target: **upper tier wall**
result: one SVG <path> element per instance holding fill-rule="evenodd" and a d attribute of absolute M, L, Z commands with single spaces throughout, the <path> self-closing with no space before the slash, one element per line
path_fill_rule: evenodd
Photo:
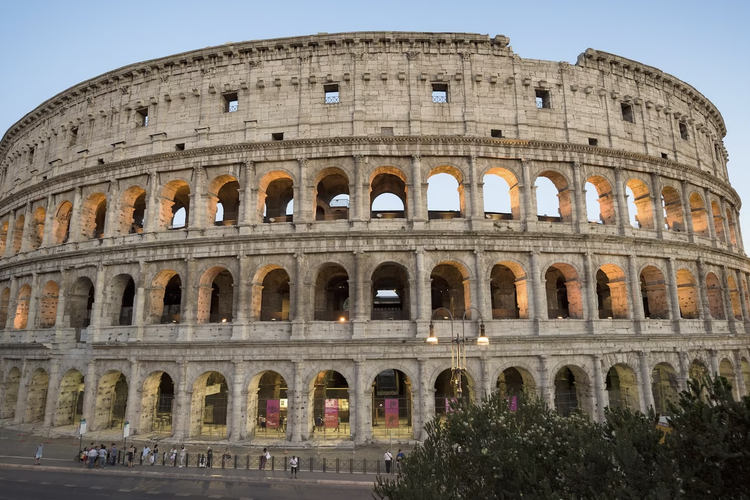
<path fill-rule="evenodd" d="M 42 180 L 97 164 L 187 148 L 271 140 L 274 133 L 283 133 L 284 139 L 386 135 L 477 136 L 494 136 L 566 143 L 591 144 L 669 159 L 709 173 L 727 182 L 726 156 L 721 139 L 726 129 L 717 108 L 692 87 L 654 68 L 589 48 L 575 64 L 522 59 L 513 53 L 506 38 L 467 34 L 401 33 L 379 32 L 312 36 L 230 44 L 131 65 L 82 83 L 48 100 L 9 129 L 0 143 L 0 164 L 3 174 L 0 196 L 6 196 Z M 338 89 L 338 102 L 326 102 L 326 90 Z M 433 90 L 446 91 L 446 102 L 433 102 Z M 238 110 L 229 112 L 228 103 L 236 98 Z M 536 107 L 541 95 L 544 107 Z"/>

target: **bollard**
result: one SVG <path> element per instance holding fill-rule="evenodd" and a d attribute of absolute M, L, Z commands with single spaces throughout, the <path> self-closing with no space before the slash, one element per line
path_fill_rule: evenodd
<path fill-rule="evenodd" d="M 246 466 L 246 470 L 249 470 L 250 468 L 250 455 L 248 454 L 246 458 L 247 460 Z"/>
<path fill-rule="evenodd" d="M 185 466 L 186 468 L 189 467 L 189 453 L 186 452 L 185 459 Z"/>
<path fill-rule="evenodd" d="M 326 459 L 324 456 L 323 461 L 323 471 L 325 474 L 326 470 Z"/>
<path fill-rule="evenodd" d="M 367 474 L 367 462 L 365 458 L 363 461 L 363 473 Z"/>
<path fill-rule="evenodd" d="M 313 471 L 313 458 L 310 458 L 309 461 L 309 467 L 311 474 Z"/>
<path fill-rule="evenodd" d="M 165 466 L 166 460 L 166 452 L 162 454 L 162 466 Z"/>
<path fill-rule="evenodd" d="M 376 473 L 379 474 L 381 473 L 380 468 L 380 460 L 377 460 L 376 462 L 377 466 L 376 469 Z"/>
<path fill-rule="evenodd" d="M 353 474 L 354 470 L 354 459 L 349 459 L 349 467 L 350 471 L 349 472 Z"/>
<path fill-rule="evenodd" d="M 236 453 L 234 456 L 234 468 L 236 471 L 237 467 L 237 462 L 238 456 Z"/>
<path fill-rule="evenodd" d="M 275 463 L 275 456 L 272 456 L 271 459 L 271 471 L 274 471 Z"/>
<path fill-rule="evenodd" d="M 339 473 L 340 469 L 340 462 L 339 458 L 336 458 L 336 473 Z"/>

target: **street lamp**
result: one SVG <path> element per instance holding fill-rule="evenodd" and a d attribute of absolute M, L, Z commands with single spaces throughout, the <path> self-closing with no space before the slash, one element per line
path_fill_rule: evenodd
<path fill-rule="evenodd" d="M 477 346 L 481 349 L 486 348 L 489 344 L 489 340 L 486 336 L 485 331 L 485 327 L 481 313 L 476 307 L 468 307 L 463 314 L 461 336 L 456 333 L 454 337 L 453 316 L 449 310 L 443 307 L 434 309 L 429 327 L 429 337 L 424 341 L 430 345 L 436 345 L 438 340 L 434 332 L 434 324 L 432 320 L 437 312 L 441 310 L 447 312 L 451 322 L 451 384 L 454 388 L 454 396 L 459 399 L 462 397 L 462 378 L 463 374 L 466 369 L 466 343 L 465 330 L 466 314 L 472 310 L 476 310 L 480 317 L 480 333 L 476 340 Z"/>

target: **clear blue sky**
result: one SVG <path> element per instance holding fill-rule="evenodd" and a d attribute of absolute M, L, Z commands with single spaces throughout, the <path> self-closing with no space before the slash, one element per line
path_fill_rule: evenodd
<path fill-rule="evenodd" d="M 46 99 L 81 81 L 128 64 L 223 43 L 330 32 L 381 30 L 401 31 L 466 32 L 508 36 L 516 53 L 524 58 L 574 62 L 579 54 L 589 47 L 606 51 L 656 67 L 694 86 L 715 104 L 724 117 L 728 131 L 725 141 L 730 157 L 730 179 L 747 205 L 741 212 L 746 248 L 750 248 L 750 97 L 747 87 L 750 80 L 750 3 L 746 0 L 715 0 L 711 2 L 660 0 L 623 2 L 575 0 L 495 1 L 400 1 L 382 0 L 377 2 L 251 1 L 134 0 L 125 2 L 41 0 L 3 1 L 0 5 L 4 27 L 0 31 L 0 60 L 3 66 L 0 81 L 0 134 Z"/>

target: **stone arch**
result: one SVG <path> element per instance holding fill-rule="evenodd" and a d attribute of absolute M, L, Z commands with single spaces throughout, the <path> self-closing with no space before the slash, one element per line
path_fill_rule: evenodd
<path fill-rule="evenodd" d="M 590 416 L 592 416 L 591 399 L 591 389 L 588 376 L 583 369 L 575 365 L 567 364 L 559 369 L 556 374 L 554 380 L 555 394 L 555 407 L 558 412 L 565 416 L 567 416 L 579 409 Z"/>
<path fill-rule="evenodd" d="M 14 318 L 13 329 L 22 330 L 27 328 L 28 322 L 29 306 L 31 298 L 31 286 L 25 283 L 19 290 L 17 297 L 16 309 Z"/>
<path fill-rule="evenodd" d="M 611 183 L 605 177 L 598 175 L 593 175 L 586 180 L 586 200 L 588 221 L 608 225 L 613 225 L 617 223 L 617 218 L 615 210 L 614 195 Z M 596 195 L 595 201 L 588 196 L 590 184 L 593 188 Z M 592 206 L 594 202 L 598 205 Z"/>
<path fill-rule="evenodd" d="M 494 167 L 487 170 L 483 177 L 484 207 L 485 218 L 497 220 L 520 220 L 521 216 L 520 189 L 516 175 L 508 169 L 499 167 Z M 504 180 L 508 187 L 507 195 L 499 195 L 502 189 L 500 179 Z"/>
<path fill-rule="evenodd" d="M 40 298 L 40 304 L 38 313 L 39 317 L 39 326 L 42 328 L 49 328 L 54 327 L 56 323 L 57 311 L 59 299 L 59 285 L 54 281 L 50 280 L 44 284 Z"/>
<path fill-rule="evenodd" d="M 264 266 L 259 269 L 253 282 L 254 286 L 253 301 L 253 318 L 262 321 L 289 321 L 291 291 L 290 286 L 290 274 L 282 267 L 274 264 Z"/>
<path fill-rule="evenodd" d="M 338 167 L 330 167 L 320 171 L 316 177 L 314 197 L 315 207 L 315 221 L 349 219 L 349 179 L 346 173 Z"/>
<path fill-rule="evenodd" d="M 631 225 L 638 228 L 650 229 L 654 229 L 653 205 L 650 191 L 646 183 L 639 179 L 632 178 L 627 181 L 625 189 L 627 193 L 628 189 L 632 195 L 632 201 L 630 201 L 634 207 L 635 213 L 631 213 Z"/>
<path fill-rule="evenodd" d="M 715 273 L 708 272 L 705 279 L 707 296 L 709 304 L 709 310 L 710 314 L 713 319 L 725 319 L 725 309 L 723 295 L 723 288 L 719 279 Z"/>
<path fill-rule="evenodd" d="M 561 173 L 551 170 L 541 172 L 536 178 L 535 181 L 536 192 L 538 193 L 539 183 L 540 178 L 544 178 L 551 182 L 557 192 L 558 203 L 557 204 L 557 215 L 550 215 L 542 214 L 543 207 L 547 206 L 548 199 L 541 204 L 537 193 L 537 216 L 539 221 L 556 222 L 572 222 L 572 203 L 569 180 Z"/>
<path fill-rule="evenodd" d="M 379 167 L 373 171 L 370 177 L 370 202 L 371 218 L 382 218 L 386 219 L 403 218 L 407 218 L 407 177 L 401 170 L 395 167 Z M 398 201 L 382 195 L 390 195 L 391 198 L 398 198 Z M 383 196 L 382 200 L 378 199 Z M 380 206 L 382 202 L 383 207 Z"/>
<path fill-rule="evenodd" d="M 116 226 L 116 234 L 120 235 L 142 233 L 144 228 L 144 220 L 146 208 L 146 198 L 147 194 L 144 188 L 138 185 L 135 185 L 128 188 L 121 196 L 119 209 L 117 213 Z"/>
<path fill-rule="evenodd" d="M 313 426 L 312 439 L 351 439 L 349 401 L 349 384 L 346 378 L 342 373 L 333 370 L 319 371 L 309 384 L 309 395 L 308 406 L 310 413 L 308 419 Z M 303 423 L 303 434 L 306 425 Z"/>
<path fill-rule="evenodd" d="M 322 265 L 315 280 L 314 297 L 314 319 L 317 321 L 337 321 L 344 322 L 350 319 L 349 308 L 350 304 L 349 285 L 349 276 L 345 268 L 338 264 L 329 263 Z"/>
<path fill-rule="evenodd" d="M 676 404 L 678 399 L 679 387 L 677 375 L 674 369 L 669 363 L 661 362 L 656 365 L 652 371 L 652 392 L 654 400 L 654 407 L 657 413 L 664 415 L 671 415 L 669 404 Z"/>
<path fill-rule="evenodd" d="M 372 380 L 371 403 L 372 419 L 371 417 L 372 432 L 373 438 L 388 439 L 394 437 L 412 438 L 414 434 L 413 425 L 413 390 L 412 379 L 401 370 L 393 368 L 381 370 Z"/>
<path fill-rule="evenodd" d="M 209 183 L 208 188 L 207 225 L 213 225 L 224 226 L 237 225 L 239 216 L 240 206 L 240 198 L 239 193 L 240 185 L 238 180 L 234 175 L 224 174 L 216 177 Z"/>
<path fill-rule="evenodd" d="M 30 250 L 36 250 L 41 246 L 43 242 L 46 217 L 46 209 L 43 207 L 38 207 L 33 213 L 32 220 L 30 221 L 29 244 Z"/>
<path fill-rule="evenodd" d="M 450 369 L 444 369 L 438 374 L 434 384 L 435 413 L 440 419 L 445 418 L 446 414 L 451 412 L 451 406 L 453 402 L 459 399 L 472 402 L 476 401 L 476 386 L 473 378 L 467 370 L 457 371 L 453 371 Z M 459 376 L 460 378 L 460 387 L 459 384 Z"/>
<path fill-rule="evenodd" d="M 0 419 L 14 419 L 16 416 L 16 410 L 21 378 L 21 371 L 15 366 L 9 370 L 4 382 L 5 388 L 4 397 L 1 411 L 0 412 Z"/>
<path fill-rule="evenodd" d="M 293 201 L 295 197 L 294 182 L 292 176 L 288 173 L 281 170 L 266 173 L 261 179 L 259 183 L 258 198 L 258 213 L 263 215 L 263 223 L 284 222 L 293 222 L 293 215 L 288 213 L 287 209 Z"/>
<path fill-rule="evenodd" d="M 223 374 L 217 371 L 204 372 L 193 382 L 192 391 L 191 407 L 189 419 L 189 437 L 205 435 L 223 437 L 227 437 L 227 418 L 229 406 L 229 393 L 227 381 Z"/>
<path fill-rule="evenodd" d="M 697 284 L 692 272 L 688 269 L 682 268 L 677 271 L 677 280 L 678 296 L 680 308 L 680 317 L 684 319 L 698 319 L 700 316 L 698 307 L 699 303 Z"/>
<path fill-rule="evenodd" d="M 598 269 L 596 273 L 596 290 L 598 302 L 599 319 L 611 318 L 616 319 L 627 319 L 629 314 L 628 309 L 628 296 L 625 272 L 615 264 L 605 264 Z"/>
<path fill-rule="evenodd" d="M 58 206 L 52 221 L 52 234 L 53 244 L 63 244 L 68 241 L 70 234 L 70 223 L 73 207 L 72 203 L 68 201 L 62 201 Z"/>
<path fill-rule="evenodd" d="M 719 371 L 718 375 L 726 379 L 731 387 L 733 397 L 737 402 L 740 398 L 739 391 L 736 382 L 735 377 L 735 373 L 733 365 L 731 361 L 727 358 L 723 358 L 719 364 Z"/>
<path fill-rule="evenodd" d="M 179 229 L 188 227 L 189 220 L 191 187 L 185 180 L 177 179 L 169 182 L 162 188 L 160 196 L 159 207 L 159 228 L 163 230 L 168 229 Z"/>
<path fill-rule="evenodd" d="M 77 338 L 80 338 L 80 329 L 89 327 L 95 296 L 95 289 L 91 280 L 87 277 L 79 277 L 71 287 L 67 297 L 66 314 L 69 318 L 70 323 L 70 327 L 76 328 L 77 334 Z"/>
<path fill-rule="evenodd" d="M 694 233 L 707 238 L 710 236 L 707 212 L 703 198 L 698 192 L 692 192 L 689 197 L 689 201 L 692 218 L 693 230 Z"/>
<path fill-rule="evenodd" d="M 444 219 L 461 218 L 465 213 L 465 189 L 462 172 L 454 166 L 444 165 L 432 169 L 427 176 L 427 191 L 428 219 Z"/>
<path fill-rule="evenodd" d="M 106 289 L 105 302 L 103 309 L 104 320 L 103 325 L 127 326 L 132 325 L 135 294 L 135 283 L 131 275 L 127 274 L 119 274 L 109 281 Z"/>
<path fill-rule="evenodd" d="M 722 242 L 727 244 L 727 238 L 724 229 L 724 220 L 718 203 L 712 200 L 710 203 L 715 232 L 718 239 Z"/>
<path fill-rule="evenodd" d="M 689 368 L 688 376 L 693 379 L 699 379 L 704 377 L 708 375 L 709 371 L 705 362 L 700 359 L 696 358 L 691 361 Z"/>
<path fill-rule="evenodd" d="M 461 318 L 471 302 L 470 297 L 470 290 L 469 275 L 467 269 L 461 264 L 455 261 L 444 261 L 435 266 L 432 271 L 430 276 L 431 282 L 431 311 L 441 308 L 447 309 L 452 313 L 454 318 Z"/>
<path fill-rule="evenodd" d="M 173 269 L 165 269 L 158 272 L 152 281 L 150 292 L 150 305 L 149 324 L 168 324 L 181 322 L 182 304 L 182 280 L 179 274 Z"/>
<path fill-rule="evenodd" d="M 282 374 L 272 370 L 267 370 L 257 374 L 250 379 L 248 390 L 248 396 L 246 412 L 247 417 L 246 428 L 247 433 L 257 437 L 276 440 L 285 440 L 287 426 L 289 391 L 288 385 Z"/>
<path fill-rule="evenodd" d="M 56 411 L 53 420 L 53 426 L 57 427 L 70 425 L 74 425 L 82 419 L 83 409 L 85 380 L 81 371 L 72 368 L 65 373 L 62 378 L 58 395 Z"/>
<path fill-rule="evenodd" d="M 678 232 L 685 231 L 685 226 L 681 196 L 677 190 L 671 186 L 665 186 L 662 190 L 661 198 L 666 229 Z"/>
<path fill-rule="evenodd" d="M 0 295 L 0 328 L 4 329 L 6 328 L 9 311 L 10 299 L 10 288 L 5 287 Z"/>
<path fill-rule="evenodd" d="M 652 265 L 648 265 L 643 268 L 640 274 L 640 289 L 644 313 L 645 317 L 651 319 L 669 319 L 669 307 L 666 282 L 662 271 L 658 268 Z"/>
<path fill-rule="evenodd" d="M 25 219 L 24 215 L 20 215 L 15 219 L 14 224 L 12 238 L 12 250 L 13 254 L 17 254 L 21 251 L 23 240 L 24 231 Z"/>
<path fill-rule="evenodd" d="M 222 266 L 214 266 L 205 271 L 201 277 L 199 288 L 197 310 L 197 323 L 230 323 L 233 321 L 234 301 L 234 280 L 230 271 Z"/>
<path fill-rule="evenodd" d="M 158 370 L 150 373 L 144 380 L 142 386 L 141 404 L 139 432 L 153 432 L 161 434 L 171 435 L 173 430 L 173 410 L 175 399 L 175 379 L 168 371 Z"/>
<path fill-rule="evenodd" d="M 29 423 L 42 422 L 44 421 L 47 396 L 49 385 L 49 375 L 47 371 L 41 368 L 37 368 L 33 373 L 28 388 L 26 403 L 26 414 L 23 422 Z"/>
<path fill-rule="evenodd" d="M 496 385 L 496 389 L 504 396 L 510 398 L 517 397 L 523 395 L 534 395 L 536 392 L 536 383 L 533 376 L 529 370 L 523 367 L 514 365 L 506 368 L 501 372 L 497 378 Z M 514 405 L 512 398 L 509 404 Z"/>
<path fill-rule="evenodd" d="M 0 256 L 4 256 L 6 249 L 6 245 L 9 227 L 9 221 L 5 220 L 0 227 Z"/>
<path fill-rule="evenodd" d="M 742 320 L 741 300 L 740 293 L 737 283 L 733 276 L 729 275 L 727 279 L 728 284 L 732 315 L 736 320 Z"/>
<path fill-rule="evenodd" d="M 522 266 L 514 261 L 502 261 L 493 266 L 490 277 L 490 288 L 492 311 L 492 319 L 500 319 L 529 318 L 528 282 L 526 274 Z"/>
<path fill-rule="evenodd" d="M 729 208 L 727 208 L 725 212 L 726 212 L 726 217 L 727 223 L 729 230 L 729 241 L 733 246 L 737 246 L 737 231 L 735 225 L 735 221 Z"/>
<path fill-rule="evenodd" d="M 582 288 L 577 270 L 572 265 L 564 263 L 555 263 L 548 267 L 545 273 L 544 278 L 546 285 L 547 311 L 549 319 L 559 319 L 564 318 L 583 319 Z"/>
<path fill-rule="evenodd" d="M 121 372 L 112 370 L 106 372 L 99 380 L 97 386 L 94 421 L 91 430 L 118 429 L 122 428 L 124 424 L 127 403 L 128 389 L 128 383 L 126 377 Z"/>
<path fill-rule="evenodd" d="M 371 278 L 371 295 L 372 299 L 371 320 L 410 320 L 410 300 L 409 277 L 407 268 L 395 262 L 383 262 L 373 272 Z"/>
<path fill-rule="evenodd" d="M 619 363 L 611 366 L 606 375 L 605 384 L 605 388 L 608 394 L 609 404 L 609 408 L 627 408 L 634 412 L 640 411 L 640 398 L 638 390 L 638 381 L 635 371 L 629 366 L 623 363 Z"/>
<path fill-rule="evenodd" d="M 107 197 L 103 193 L 99 192 L 90 195 L 84 202 L 82 207 L 80 217 L 81 239 L 89 239 L 104 238 L 105 229 L 107 204 Z"/>

